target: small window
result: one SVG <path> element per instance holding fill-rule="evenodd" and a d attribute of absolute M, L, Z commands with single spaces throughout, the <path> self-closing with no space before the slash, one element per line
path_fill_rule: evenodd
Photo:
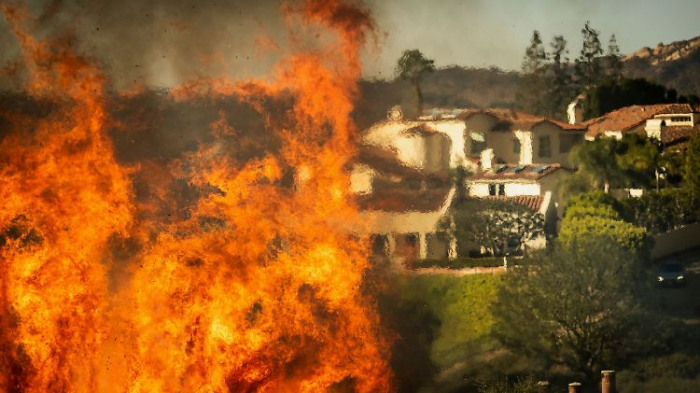
<path fill-rule="evenodd" d="M 505 184 L 499 184 L 498 187 L 498 195 L 505 195 Z"/>
<path fill-rule="evenodd" d="M 542 158 L 547 158 L 551 157 L 551 139 L 549 135 L 547 135 L 539 137 L 538 142 L 539 140 L 538 147 L 538 156 Z"/>
<path fill-rule="evenodd" d="M 496 184 L 492 184 L 494 183 L 488 185 L 489 195 L 494 196 L 492 195 L 496 195 Z"/>
<path fill-rule="evenodd" d="M 673 123 L 684 122 L 690 122 L 691 120 L 690 116 L 675 116 L 671 118 L 671 120 Z"/>
<path fill-rule="evenodd" d="M 478 155 L 487 148 L 486 139 L 484 133 L 472 131 L 470 134 L 470 155 Z"/>
<path fill-rule="evenodd" d="M 514 138 L 513 141 L 513 152 L 514 154 L 519 156 L 521 151 L 521 143 L 519 139 L 518 138 Z"/>

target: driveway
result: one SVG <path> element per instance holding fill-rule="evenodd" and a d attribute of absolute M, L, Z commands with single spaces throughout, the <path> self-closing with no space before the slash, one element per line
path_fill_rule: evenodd
<path fill-rule="evenodd" d="M 660 261 L 662 263 L 672 261 L 680 262 L 686 270 L 687 282 L 685 287 L 658 287 L 654 288 L 654 294 L 660 305 L 662 310 L 670 315 L 684 319 L 688 322 L 693 322 L 700 323 L 700 247 L 675 257 L 665 258 Z"/>

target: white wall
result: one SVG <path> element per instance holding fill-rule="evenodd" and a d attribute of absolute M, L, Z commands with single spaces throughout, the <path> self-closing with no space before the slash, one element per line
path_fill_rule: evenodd
<path fill-rule="evenodd" d="M 700 247 L 700 223 L 696 223 L 665 233 L 654 236 L 654 245 L 651 255 L 654 259 L 671 255 L 691 249 L 696 247 Z"/>
<path fill-rule="evenodd" d="M 465 123 L 460 120 L 442 120 L 428 123 L 430 128 L 446 135 L 451 140 L 450 159 L 450 168 L 456 168 L 460 166 L 465 166 L 469 164 L 466 157 L 465 150 Z"/>
<path fill-rule="evenodd" d="M 383 234 L 398 233 L 402 234 L 411 233 L 430 233 L 435 232 L 437 225 L 440 220 L 446 213 L 457 189 L 453 187 L 449 192 L 447 197 L 440 209 L 432 212 L 396 212 L 374 211 L 364 211 L 360 212 L 361 219 L 367 224 L 366 232 L 373 234 Z"/>
<path fill-rule="evenodd" d="M 541 195 L 541 186 L 537 183 L 524 183 L 505 183 L 505 192 L 506 196 L 531 195 Z"/>
<path fill-rule="evenodd" d="M 505 184 L 504 190 L 506 196 L 531 195 L 540 195 L 542 191 L 540 185 L 536 182 L 518 182 L 510 181 L 506 182 L 493 180 L 495 181 L 483 181 L 475 182 L 467 181 L 468 192 L 468 196 L 481 197 L 489 196 L 489 184 L 501 184 Z M 498 192 L 498 187 L 495 191 Z"/>
<path fill-rule="evenodd" d="M 352 192 L 356 194 L 370 194 L 373 190 L 373 181 L 375 173 L 370 167 L 366 165 L 361 164 L 359 165 L 355 165 L 352 170 L 350 176 L 350 187 Z"/>

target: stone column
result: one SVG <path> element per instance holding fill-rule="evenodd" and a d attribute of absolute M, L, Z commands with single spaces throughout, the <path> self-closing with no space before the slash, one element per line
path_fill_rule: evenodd
<path fill-rule="evenodd" d="M 391 257 L 395 255 L 396 240 L 393 233 L 388 233 L 387 236 L 386 253 L 388 257 Z"/>
<path fill-rule="evenodd" d="M 427 259 L 427 247 L 426 234 L 421 232 L 419 235 L 418 239 L 419 243 L 419 249 L 418 258 L 421 260 Z"/>

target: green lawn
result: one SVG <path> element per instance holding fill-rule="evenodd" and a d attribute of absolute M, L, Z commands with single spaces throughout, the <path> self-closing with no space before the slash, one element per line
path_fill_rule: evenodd
<path fill-rule="evenodd" d="M 484 367 L 483 363 L 498 346 L 490 335 L 493 322 L 490 307 L 496 296 L 497 284 L 502 279 L 500 275 L 481 274 L 460 277 L 440 275 L 402 276 L 398 278 L 398 292 L 404 301 L 419 304 L 429 310 L 439 322 L 434 328 L 430 350 L 430 359 L 438 369 L 436 379 L 443 384 L 451 385 L 462 380 L 464 374 L 477 371 L 473 368 Z"/>

